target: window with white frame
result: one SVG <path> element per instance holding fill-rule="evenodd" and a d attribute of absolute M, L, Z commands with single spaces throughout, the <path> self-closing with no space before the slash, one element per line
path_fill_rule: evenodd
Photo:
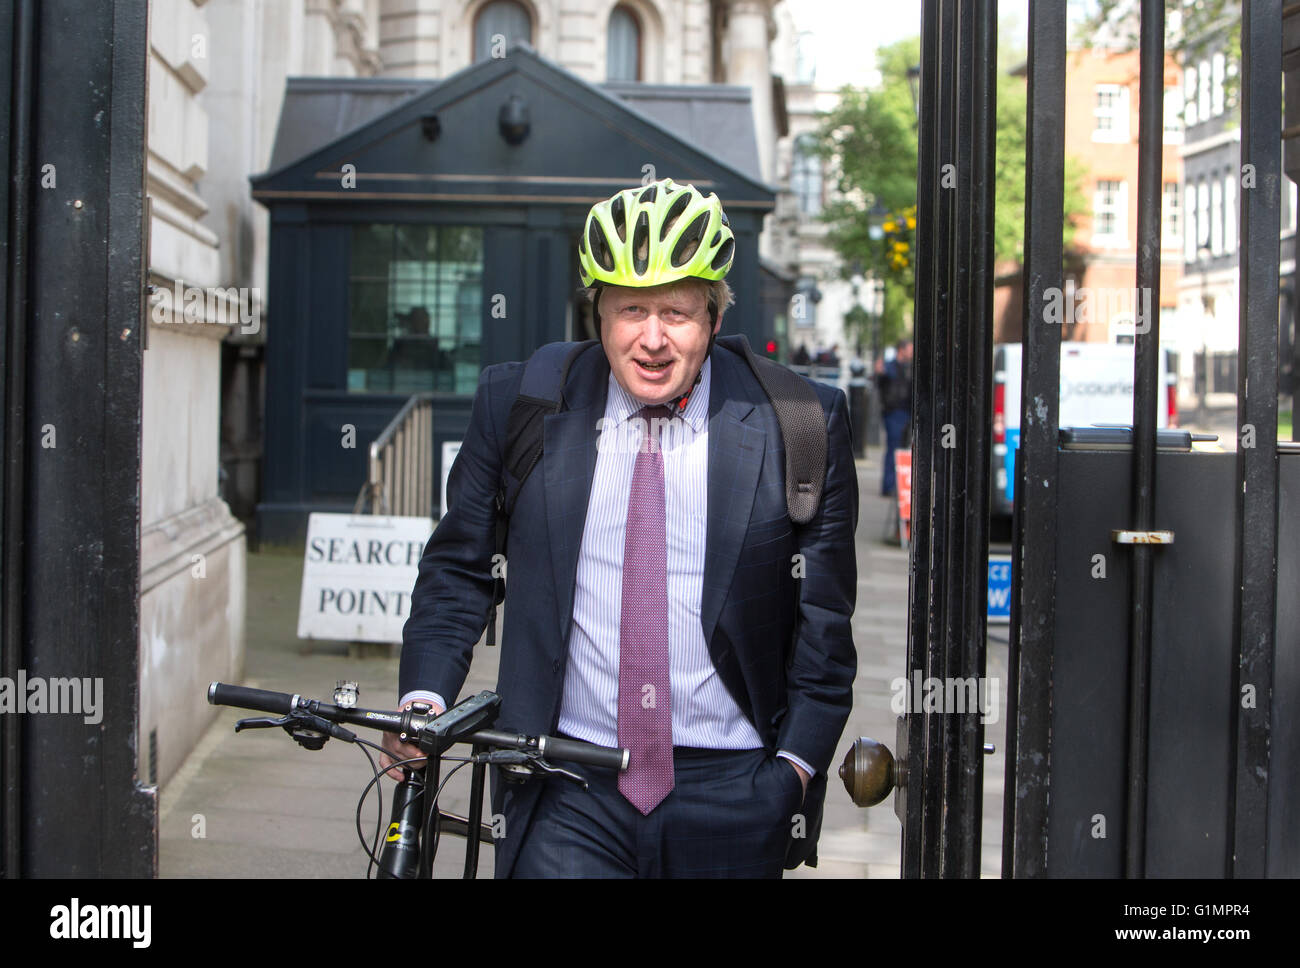
<path fill-rule="evenodd" d="M 1163 228 L 1162 237 L 1162 244 L 1167 247 L 1176 247 L 1180 244 L 1182 225 L 1181 198 L 1180 187 L 1177 182 L 1166 182 L 1163 186 L 1162 215 Z"/>
<path fill-rule="evenodd" d="M 1226 252 L 1230 254 L 1236 251 L 1237 243 L 1236 178 L 1230 173 L 1223 179 L 1224 221 L 1224 247 Z"/>
<path fill-rule="evenodd" d="M 1196 185 L 1187 183 L 1183 194 L 1186 201 L 1184 208 L 1186 220 L 1183 231 L 1184 259 L 1186 264 L 1194 264 L 1197 260 L 1197 254 L 1198 222 L 1196 200 Z"/>
<path fill-rule="evenodd" d="M 1129 122 L 1128 91 L 1126 87 L 1120 85 L 1102 84 L 1095 87 L 1094 125 L 1093 141 L 1127 142 L 1129 138 Z"/>
<path fill-rule="evenodd" d="M 1211 116 L 1211 69 L 1208 61 L 1200 61 L 1198 68 L 1198 112 L 1202 121 L 1208 120 Z"/>
<path fill-rule="evenodd" d="M 800 213 L 807 215 L 814 215 L 821 212 L 823 189 L 821 160 L 815 151 L 816 141 L 813 136 L 805 134 L 799 136 L 794 143 L 790 183 L 792 192 L 796 198 Z"/>
<path fill-rule="evenodd" d="M 1224 251 L 1223 242 L 1223 219 L 1222 186 L 1220 182 L 1215 181 L 1210 184 L 1211 198 L 1210 202 L 1211 220 L 1211 233 L 1210 246 L 1212 254 L 1216 256 L 1222 255 Z"/>
<path fill-rule="evenodd" d="M 1210 236 L 1210 218 L 1209 213 L 1210 203 L 1209 186 L 1204 180 L 1197 183 L 1197 224 L 1196 247 L 1198 251 L 1197 259 L 1199 259 L 1199 249 L 1209 246 Z"/>
<path fill-rule="evenodd" d="M 1188 66 L 1184 73 L 1184 87 L 1185 123 L 1189 127 L 1198 123 L 1200 119 L 1197 110 L 1196 94 L 1197 90 L 1197 70 L 1195 66 Z"/>
<path fill-rule="evenodd" d="M 1178 86 L 1165 87 L 1164 96 L 1163 121 L 1164 127 L 1164 143 L 1181 143 L 1183 139 L 1183 123 L 1182 114 L 1184 105 L 1182 91 Z"/>
<path fill-rule="evenodd" d="M 1094 193 L 1093 218 L 1093 243 L 1098 245 L 1123 246 L 1127 244 L 1127 234 L 1126 219 L 1127 212 L 1126 185 L 1122 180 L 1110 180 L 1102 179 L 1097 181 Z"/>
<path fill-rule="evenodd" d="M 1212 111 L 1215 116 L 1221 115 L 1224 111 L 1225 107 L 1224 93 L 1225 89 L 1225 55 L 1221 52 L 1213 54 L 1212 67 Z"/>

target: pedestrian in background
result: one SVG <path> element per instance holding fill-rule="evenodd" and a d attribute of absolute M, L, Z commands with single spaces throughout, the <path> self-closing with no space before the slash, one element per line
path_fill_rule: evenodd
<path fill-rule="evenodd" d="M 896 492 L 895 467 L 895 452 L 903 443 L 905 432 L 910 421 L 912 402 L 912 361 L 913 345 L 911 340 L 906 338 L 899 341 L 894 359 L 887 362 L 878 358 L 875 363 L 875 376 L 886 437 L 886 449 L 884 453 L 881 492 L 882 496 L 894 496 Z"/>

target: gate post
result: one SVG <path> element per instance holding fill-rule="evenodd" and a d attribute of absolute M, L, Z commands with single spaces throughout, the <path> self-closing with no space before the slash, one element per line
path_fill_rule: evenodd
<path fill-rule="evenodd" d="M 1254 0 L 1243 5 L 1241 90 L 1242 94 L 1241 164 L 1253 166 L 1253 187 L 1241 192 L 1238 400 L 1238 428 L 1253 427 L 1254 447 L 1238 446 L 1237 460 L 1240 488 L 1236 490 L 1236 571 L 1234 612 L 1237 655 L 1233 688 L 1235 716 L 1233 744 L 1235 771 L 1229 798 L 1232 877 L 1261 877 L 1268 873 L 1269 755 L 1276 641 L 1278 518 L 1277 382 L 1278 368 L 1276 333 L 1278 300 L 1281 161 L 1278 130 L 1281 123 L 1282 25 L 1281 0 Z M 1242 702 L 1242 688 L 1252 687 L 1254 703 Z"/>
<path fill-rule="evenodd" d="M 0 88 L 0 114 L 5 122 L 4 175 L 12 194 L 0 196 L 9 219 L 4 264 L 4 365 L 0 369 L 5 401 L 3 485 L 4 532 L 0 548 L 0 676 L 44 680 L 52 696 L 56 681 L 80 685 L 72 712 L 0 716 L 4 876 L 150 876 L 156 868 L 156 796 L 137 781 L 141 383 L 144 318 L 144 177 L 146 111 L 147 1 L 84 4 L 75 0 L 0 0 L 0 21 L 15 28 L 1 43 L 14 67 L 12 87 Z M 86 709 L 88 687 L 96 697 L 94 711 Z"/>

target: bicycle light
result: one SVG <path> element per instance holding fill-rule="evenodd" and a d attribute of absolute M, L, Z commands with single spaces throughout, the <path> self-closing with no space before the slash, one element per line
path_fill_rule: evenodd
<path fill-rule="evenodd" d="M 359 695 L 358 683 L 353 681 L 337 681 L 336 688 L 333 695 L 335 704 L 342 708 L 349 709 L 356 706 Z"/>

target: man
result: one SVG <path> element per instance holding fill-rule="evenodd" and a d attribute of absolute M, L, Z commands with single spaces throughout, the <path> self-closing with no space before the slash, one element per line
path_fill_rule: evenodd
<path fill-rule="evenodd" d="M 875 368 L 877 385 L 886 437 L 886 449 L 883 459 L 881 494 L 887 497 L 896 495 L 895 451 L 901 447 L 906 428 L 910 420 L 912 403 L 912 377 L 911 373 L 913 346 L 911 340 L 903 339 L 898 342 L 895 359 L 887 363 L 880 359 L 876 359 Z"/>
<path fill-rule="evenodd" d="M 529 734 L 556 734 L 632 751 L 627 772 L 564 764 L 589 780 L 589 791 L 561 779 L 515 784 L 493 781 L 493 811 L 505 817 L 505 836 L 496 843 L 496 876 L 780 876 L 783 865 L 813 859 L 828 771 L 849 712 L 856 661 L 849 624 L 855 597 L 856 480 L 843 392 L 815 384 L 827 420 L 828 453 L 824 494 L 814 519 L 796 528 L 787 514 L 782 436 L 772 406 L 742 357 L 713 343 L 732 295 L 723 279 L 732 262 L 734 238 L 717 197 L 665 179 L 598 203 L 589 214 L 579 253 L 583 280 L 594 300 L 601 342 L 574 359 L 564 389 L 565 410 L 545 418 L 543 458 L 521 487 L 509 521 L 507 589 L 498 688 L 503 701 L 498 726 Z M 493 601 L 494 501 L 502 476 L 508 414 L 520 387 L 523 363 L 486 367 L 448 487 L 448 510 L 424 552 L 404 634 L 400 681 L 403 704 L 422 699 L 439 708 L 458 694 Z M 413 756 L 419 752 L 389 740 L 390 751 Z"/>

